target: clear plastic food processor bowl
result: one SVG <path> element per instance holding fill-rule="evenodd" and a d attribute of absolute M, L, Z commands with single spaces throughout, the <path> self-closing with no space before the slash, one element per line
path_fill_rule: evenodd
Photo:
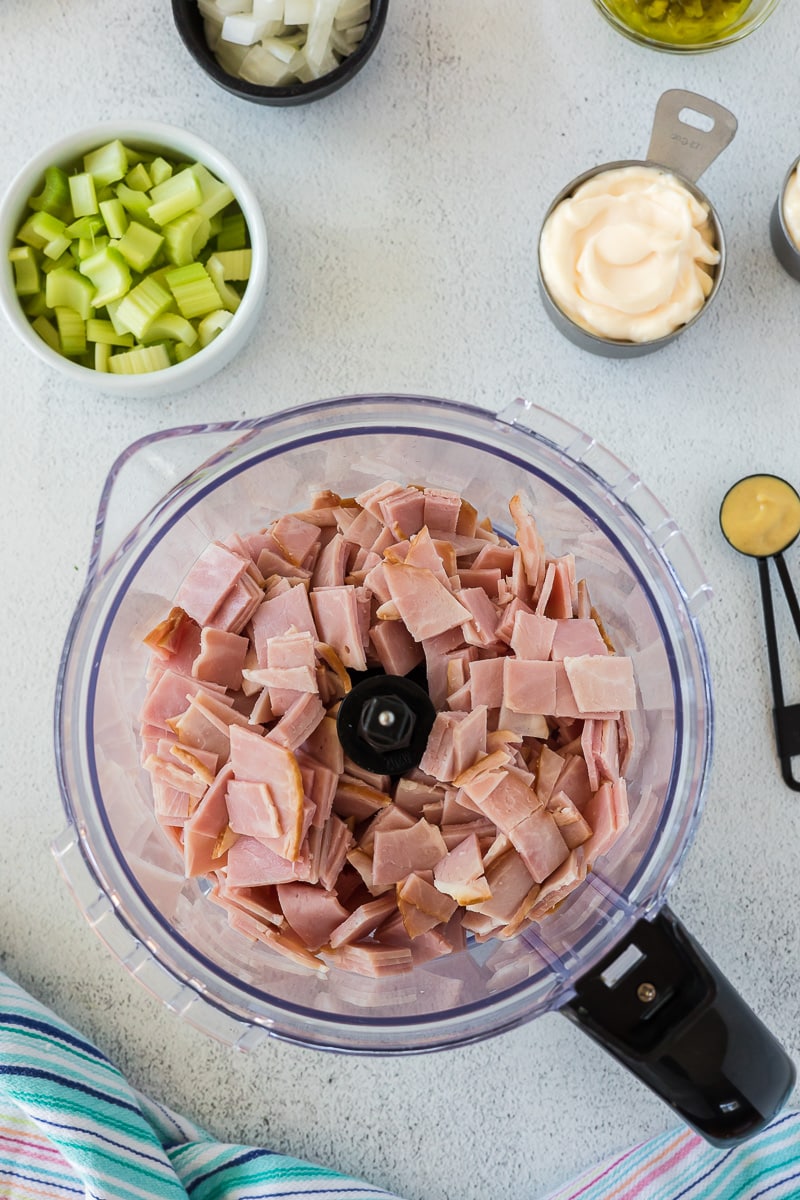
<path fill-rule="evenodd" d="M 269 1034 L 307 1045 L 365 1053 L 422 1051 L 483 1038 L 570 1002 L 580 977 L 603 959 L 640 918 L 659 911 L 696 827 L 711 746 L 712 714 L 708 666 L 696 619 L 710 592 L 683 534 L 637 477 L 587 435 L 538 407 L 518 400 L 498 415 L 456 403 L 416 397 L 368 396 L 324 402 L 261 420 L 187 428 L 154 434 L 130 447 L 114 465 L 103 493 L 86 587 L 74 617 L 60 667 L 56 714 L 56 749 L 67 827 L 54 846 L 59 865 L 90 925 L 131 973 L 180 1016 L 228 1043 L 247 1048 Z M 506 537 L 513 533 L 507 505 L 515 491 L 527 493 L 549 553 L 572 552 L 615 647 L 633 659 L 638 689 L 635 755 L 629 775 L 630 825 L 611 852 L 557 911 L 512 941 L 491 940 L 392 978 L 370 979 L 331 969 L 327 975 L 308 972 L 230 930 L 224 912 L 205 897 L 203 880 L 184 878 L 180 857 L 156 825 L 147 776 L 140 764 L 137 728 L 148 657 L 142 638 L 167 612 L 180 581 L 210 540 L 262 527 L 281 513 L 304 508 L 318 488 L 355 494 L 385 479 L 444 486 L 464 494 Z"/>

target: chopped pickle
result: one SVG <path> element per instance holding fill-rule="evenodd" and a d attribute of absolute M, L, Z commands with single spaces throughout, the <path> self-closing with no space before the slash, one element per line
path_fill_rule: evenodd
<path fill-rule="evenodd" d="M 122 375 L 160 370 L 189 358 L 225 329 L 240 302 L 249 277 L 251 253 L 246 222 L 229 186 L 201 164 L 154 151 L 143 151 L 115 139 L 70 164 L 47 167 L 39 194 L 32 196 L 8 254 L 21 307 L 36 332 L 51 349 L 91 369 Z"/>
<path fill-rule="evenodd" d="M 749 8 L 751 0 L 606 0 L 609 10 L 632 30 L 653 39 L 678 45 L 690 45 L 712 41 L 730 30 Z"/>

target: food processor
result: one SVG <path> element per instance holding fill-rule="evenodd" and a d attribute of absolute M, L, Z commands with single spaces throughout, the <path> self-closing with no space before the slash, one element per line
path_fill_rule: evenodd
<path fill-rule="evenodd" d="M 434 397 L 376 395 L 341 398 L 300 407 L 266 418 L 161 431 L 132 444 L 115 463 L 103 490 L 85 588 L 71 623 L 59 671 L 55 719 L 56 755 L 67 826 L 53 845 L 58 864 L 90 925 L 129 971 L 179 1016 L 229 1044 L 249 1049 L 269 1035 L 311 1047 L 367 1054 L 420 1052 L 470 1043 L 557 1009 L 588 1031 L 709 1140 L 727 1145 L 760 1129 L 781 1106 L 795 1080 L 792 1062 L 666 906 L 666 898 L 697 827 L 711 755 L 713 720 L 708 664 L 697 620 L 711 593 L 685 536 L 637 476 L 587 434 L 534 404 L 519 399 L 497 413 Z M 467 950 L 418 965 L 410 973 L 379 978 L 308 970 L 231 930 L 222 910 L 208 900 L 206 880 L 184 877 L 182 859 L 156 823 L 148 777 L 140 762 L 138 714 L 145 694 L 149 650 L 142 639 L 165 615 L 184 576 L 210 541 L 262 528 L 283 513 L 304 509 L 318 489 L 355 495 L 387 479 L 453 489 L 468 499 L 502 537 L 514 536 L 507 503 L 516 492 L 525 495 L 550 555 L 572 554 L 615 649 L 631 658 L 637 683 L 637 710 L 631 714 L 635 746 L 627 778 L 631 822 L 611 851 L 557 909 L 509 940 L 468 940 Z"/>

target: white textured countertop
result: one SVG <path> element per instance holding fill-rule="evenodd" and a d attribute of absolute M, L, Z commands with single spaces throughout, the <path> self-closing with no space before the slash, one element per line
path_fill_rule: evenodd
<path fill-rule="evenodd" d="M 364 392 L 417 392 L 499 409 L 517 394 L 529 397 L 579 425 L 620 456 L 661 499 L 694 544 L 716 595 L 702 617 L 716 692 L 716 746 L 701 829 L 671 898 L 674 907 L 793 1056 L 800 1052 L 800 885 L 797 878 L 800 799 L 781 784 L 775 759 L 756 567 L 727 549 L 716 526 L 719 501 L 730 482 L 756 469 L 783 474 L 798 485 L 800 286 L 782 273 L 771 253 L 766 224 L 780 182 L 799 149 L 796 24 L 790 0 L 749 40 L 715 54 L 684 59 L 639 49 L 610 30 L 587 0 L 393 0 L 382 44 L 357 81 L 324 102 L 291 110 L 259 108 L 221 92 L 195 67 L 175 34 L 165 1 L 4 0 L 0 49 L 0 190 L 32 154 L 64 133 L 106 118 L 142 117 L 187 126 L 224 150 L 254 182 L 271 235 L 271 283 L 263 322 L 236 366 L 189 393 L 154 402 L 113 401 L 61 382 L 0 325 L 0 480 L 4 519 L 2 597 L 6 674 L 1 696 L 0 967 L 97 1041 L 137 1085 L 227 1139 L 263 1144 L 358 1174 L 414 1200 L 535 1199 L 598 1157 L 675 1124 L 667 1108 L 557 1014 L 489 1041 L 436 1055 L 393 1060 L 337 1057 L 267 1040 L 249 1056 L 228 1050 L 181 1023 L 124 972 L 90 931 L 59 879 L 48 845 L 64 824 L 51 749 L 51 710 L 61 645 L 84 579 L 97 503 L 110 464 L 131 441 L 160 427 L 260 415 L 327 396 Z M 719 297 L 703 322 L 657 355 L 629 362 L 605 362 L 571 346 L 550 326 L 537 297 L 534 262 L 538 225 L 551 198 L 571 177 L 600 162 L 644 155 L 657 97 L 672 86 L 698 90 L 732 109 L 740 119 L 737 138 L 702 179 L 727 231 L 729 269 Z M 786 699 L 800 701 L 800 675 L 795 657 Z M 786 556 L 800 584 L 800 550 Z"/>

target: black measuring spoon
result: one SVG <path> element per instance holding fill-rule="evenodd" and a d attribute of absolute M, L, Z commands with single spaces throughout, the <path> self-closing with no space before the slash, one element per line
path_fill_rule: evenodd
<path fill-rule="evenodd" d="M 774 705 L 773 712 L 777 750 L 784 782 L 795 791 L 800 791 L 800 781 L 792 773 L 792 758 L 800 754 L 800 703 L 785 704 L 770 578 L 769 559 L 774 560 L 798 637 L 800 639 L 800 607 L 783 554 L 800 534 L 800 495 L 786 480 L 770 474 L 754 474 L 741 479 L 728 490 L 721 504 L 719 518 L 723 536 L 736 551 L 757 560 Z"/>

